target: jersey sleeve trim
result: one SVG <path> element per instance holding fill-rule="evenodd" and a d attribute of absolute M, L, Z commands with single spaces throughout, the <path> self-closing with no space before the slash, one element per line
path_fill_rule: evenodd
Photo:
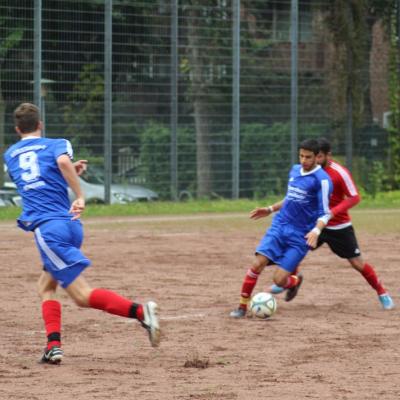
<path fill-rule="evenodd" d="M 323 210 L 325 214 L 330 214 L 329 203 L 330 187 L 329 182 L 327 179 L 323 179 L 322 181 L 321 179 L 322 198 L 322 200 Z"/>
<path fill-rule="evenodd" d="M 339 173 L 342 179 L 345 184 L 348 191 L 351 196 L 358 196 L 358 192 L 356 187 L 348 171 L 344 168 L 338 164 L 334 162 L 332 162 L 331 167 L 333 169 Z"/>
<path fill-rule="evenodd" d="M 71 144 L 69 140 L 65 139 L 66 143 L 67 154 L 68 154 L 71 160 L 73 159 L 73 149 Z"/>

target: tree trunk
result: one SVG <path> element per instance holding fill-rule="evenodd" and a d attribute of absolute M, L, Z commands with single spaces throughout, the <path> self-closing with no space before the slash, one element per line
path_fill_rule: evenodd
<path fill-rule="evenodd" d="M 371 72 L 370 70 L 371 66 L 370 59 L 372 50 L 373 38 L 373 32 L 374 26 L 377 20 L 366 14 L 367 24 L 367 30 L 365 40 L 366 40 L 365 51 L 365 57 L 363 61 L 363 66 L 364 72 L 361 79 L 362 84 L 361 85 L 363 92 L 363 121 L 364 125 L 372 125 L 373 121 L 373 117 L 371 97 Z"/>
<path fill-rule="evenodd" d="M 211 192 L 211 180 L 212 176 L 211 169 L 211 158 L 209 142 L 210 134 L 210 129 L 209 112 L 207 101 L 207 90 L 205 80 L 204 82 L 205 58 L 201 53 L 202 34 L 205 30 L 199 29 L 202 17 L 200 3 L 193 1 L 193 7 L 189 12 L 190 22 L 188 26 L 188 38 L 189 48 L 188 55 L 190 63 L 191 83 L 191 92 L 193 101 L 196 136 L 197 172 L 197 197 L 208 197 Z"/>
<path fill-rule="evenodd" d="M 197 193 L 198 197 L 208 197 L 211 192 L 211 159 L 209 145 L 209 137 L 210 133 L 209 120 L 207 117 L 208 108 L 206 102 L 198 98 L 194 98 L 194 107 L 196 131 L 196 142 L 197 164 L 197 180 L 198 184 L 197 189 Z"/>

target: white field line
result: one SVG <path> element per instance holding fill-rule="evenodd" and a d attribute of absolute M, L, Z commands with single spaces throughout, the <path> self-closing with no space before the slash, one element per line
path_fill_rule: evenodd
<path fill-rule="evenodd" d="M 121 223 L 138 222 L 143 223 L 162 222 L 185 221 L 208 220 L 230 219 L 235 218 L 249 218 L 250 209 L 248 213 L 239 212 L 233 213 L 214 213 L 216 214 L 209 213 L 190 215 L 160 216 L 145 216 L 109 217 L 92 217 L 87 219 L 83 218 L 83 222 L 88 225 L 94 224 L 115 223 Z M 371 214 L 400 214 L 400 208 L 396 209 L 370 209 L 352 210 L 350 214 L 362 214 L 366 213 Z"/>
<path fill-rule="evenodd" d="M 167 316 L 160 316 L 159 319 L 161 321 L 169 321 L 190 320 L 197 319 L 206 317 L 206 314 L 202 313 L 196 313 L 192 314 L 171 315 Z M 33 331 L 25 331 L 21 332 L 22 334 L 27 336 L 44 335 L 46 331 L 42 330 L 37 331 L 31 330 Z M 134 319 L 123 319 L 119 320 L 122 321 L 126 323 L 134 323 L 138 322 Z M 101 325 L 99 323 L 94 323 L 92 326 L 96 327 Z"/>
<path fill-rule="evenodd" d="M 195 319 L 204 318 L 206 317 L 206 314 L 202 313 L 196 313 L 192 314 L 184 314 L 178 315 L 160 316 L 159 319 L 161 321 L 172 321 L 187 320 L 191 320 Z M 126 323 L 129 323 L 138 322 L 134 319 L 123 319 L 122 321 Z"/>

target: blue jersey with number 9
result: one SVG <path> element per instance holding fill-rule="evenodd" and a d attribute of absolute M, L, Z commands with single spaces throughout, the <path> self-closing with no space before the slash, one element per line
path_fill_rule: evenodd
<path fill-rule="evenodd" d="M 54 219 L 71 219 L 71 214 L 69 214 L 70 203 L 67 190 L 68 186 L 58 167 L 57 160 L 60 155 L 67 154 L 72 159 L 73 156 L 72 147 L 69 141 L 65 139 L 56 139 L 29 137 L 19 141 L 8 149 L 4 156 L 10 177 L 17 186 L 17 189 L 23 200 L 23 211 L 18 220 L 18 224 L 22 229 L 32 231 L 42 222 Z"/>

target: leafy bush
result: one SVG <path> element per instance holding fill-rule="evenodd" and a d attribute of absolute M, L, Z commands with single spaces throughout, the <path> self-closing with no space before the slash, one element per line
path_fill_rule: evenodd
<path fill-rule="evenodd" d="M 140 136 L 141 140 L 140 149 L 140 173 L 143 177 L 145 183 L 159 194 L 160 198 L 167 199 L 171 198 L 171 170 L 170 143 L 171 137 L 169 128 L 157 123 L 151 122 L 145 127 Z M 196 158 L 195 135 L 187 129 L 179 129 L 177 134 L 178 148 L 178 190 L 183 190 L 194 191 L 196 183 Z"/>
<path fill-rule="evenodd" d="M 285 193 L 288 173 L 290 168 L 290 123 L 277 123 L 269 126 L 264 124 L 255 123 L 242 125 L 240 147 L 240 197 L 257 198 Z M 167 199 L 171 198 L 171 188 L 170 131 L 168 127 L 152 122 L 143 129 L 140 136 L 140 156 L 141 174 L 146 185 L 158 192 L 161 198 Z M 216 196 L 229 197 L 231 193 L 232 177 L 231 132 L 221 132 L 212 136 L 210 140 L 210 146 L 213 177 L 213 189 Z M 193 196 L 196 192 L 196 133 L 188 129 L 179 129 L 177 134 L 178 146 L 178 191 L 189 191 Z M 321 127 L 317 125 L 309 125 L 301 128 L 300 140 L 305 137 L 321 136 L 322 132 Z"/>

